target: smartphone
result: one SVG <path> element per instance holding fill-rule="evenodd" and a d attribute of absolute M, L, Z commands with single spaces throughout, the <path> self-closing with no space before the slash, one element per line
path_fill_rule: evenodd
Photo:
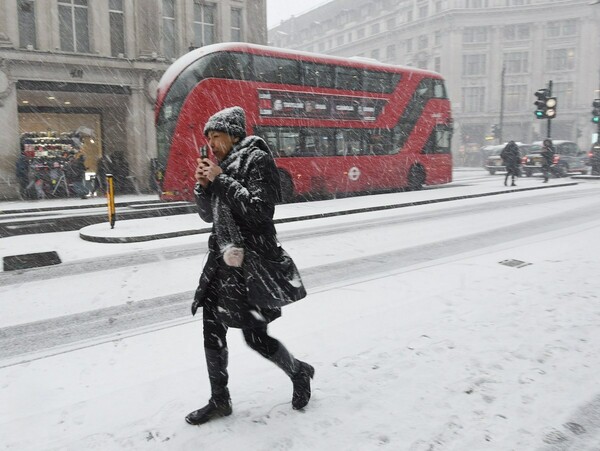
<path fill-rule="evenodd" d="M 205 159 L 203 158 L 208 158 L 208 155 L 207 146 L 202 146 L 200 149 L 200 158 Z"/>

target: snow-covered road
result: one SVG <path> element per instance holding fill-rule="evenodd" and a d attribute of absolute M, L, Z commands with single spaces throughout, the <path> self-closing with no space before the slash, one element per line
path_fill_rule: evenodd
<path fill-rule="evenodd" d="M 290 409 L 291 386 L 282 373 L 248 349 L 236 330 L 230 331 L 230 384 L 234 405 L 233 416 L 196 428 L 183 423 L 183 415 L 203 404 L 208 395 L 199 321 L 186 318 L 161 322 L 160 315 L 137 329 L 115 337 L 106 323 L 104 336 L 45 353 L 54 355 L 0 368 L 0 386 L 4 402 L 0 403 L 0 444 L 7 450 L 141 449 L 366 450 L 383 448 L 414 451 L 465 450 L 596 450 L 600 423 L 585 412 L 594 412 L 598 393 L 600 295 L 597 268 L 600 239 L 600 184 L 591 183 L 568 187 L 510 194 L 278 226 L 281 240 L 301 268 L 310 292 L 308 298 L 286 308 L 283 317 L 272 324 L 272 333 L 301 358 L 315 364 L 314 398 L 303 414 Z M 112 255 L 136 253 L 160 256 L 162 247 L 171 252 L 193 245 L 198 250 L 179 258 L 151 259 L 113 269 L 102 267 L 32 280 L 23 274 L 1 288 L 4 326 L 62 317 L 65 313 L 82 314 L 92 309 L 117 308 L 193 289 L 203 259 L 202 236 L 112 247 Z M 82 266 L 111 255 L 105 246 L 87 243 L 102 249 Z M 520 268 L 498 264 L 511 259 L 525 262 Z M 540 183 L 535 178 L 520 183 Z"/>

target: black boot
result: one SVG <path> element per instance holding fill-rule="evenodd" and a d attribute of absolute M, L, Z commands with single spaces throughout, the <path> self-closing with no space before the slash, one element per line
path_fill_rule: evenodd
<path fill-rule="evenodd" d="M 513 175 L 512 180 L 511 186 L 516 186 L 515 182 L 515 178 Z"/>
<path fill-rule="evenodd" d="M 314 376 L 314 368 L 306 362 L 300 362 L 301 369 L 296 375 L 292 377 L 293 389 L 292 405 L 295 410 L 301 409 L 307 405 L 311 396 L 311 390 L 310 381 Z"/>
<path fill-rule="evenodd" d="M 301 409 L 307 405 L 310 399 L 311 395 L 310 379 L 314 378 L 314 368 L 310 365 L 294 358 L 284 346 L 280 343 L 277 350 L 269 359 L 284 371 L 292 380 L 293 386 L 292 407 L 297 410 Z"/>
<path fill-rule="evenodd" d="M 507 174 L 504 181 L 504 186 L 507 186 L 507 182 L 509 175 Z"/>
<path fill-rule="evenodd" d="M 214 418 L 229 416 L 232 412 L 232 406 L 228 390 L 227 388 L 222 394 L 213 394 L 207 405 L 187 415 L 185 419 L 188 424 L 195 425 L 203 424 Z"/>
<path fill-rule="evenodd" d="M 228 374 L 227 370 L 228 362 L 228 349 L 216 350 L 205 348 L 205 353 L 210 384 L 211 386 L 211 397 L 207 405 L 187 415 L 185 419 L 189 424 L 196 425 L 202 424 L 211 420 L 211 419 L 230 415 L 232 412 L 232 406 L 229 392 L 227 388 L 228 380 Z"/>

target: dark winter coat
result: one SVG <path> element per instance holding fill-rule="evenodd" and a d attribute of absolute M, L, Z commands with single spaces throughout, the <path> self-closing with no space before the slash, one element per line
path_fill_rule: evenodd
<path fill-rule="evenodd" d="M 220 166 L 223 171 L 205 190 L 197 184 L 196 199 L 200 216 L 205 222 L 213 222 L 212 204 L 218 198 L 229 206 L 231 215 L 241 234 L 245 254 L 241 268 L 230 268 L 224 262 L 217 241 L 214 223 L 209 240 L 209 254 L 201 276 L 192 307 L 192 315 L 201 306 L 206 306 L 207 302 L 215 302 L 213 294 L 221 287 L 216 310 L 223 322 L 232 327 L 248 327 L 247 319 L 256 316 L 256 310 L 269 321 L 279 316 L 281 307 L 305 297 L 306 292 L 298 271 L 292 259 L 283 249 L 278 242 L 273 221 L 275 204 L 281 198 L 279 175 L 269 148 L 260 137 L 249 136 L 234 146 Z M 223 283 L 225 278 L 230 283 Z"/>
<path fill-rule="evenodd" d="M 553 146 L 549 145 L 544 145 L 542 148 L 541 155 L 544 159 L 543 164 L 544 167 L 549 168 L 553 164 L 553 160 L 555 152 Z"/>
<path fill-rule="evenodd" d="M 83 155 L 81 155 L 73 159 L 69 164 L 68 179 L 75 181 L 81 181 L 85 176 L 86 168 Z"/>
<path fill-rule="evenodd" d="M 518 176 L 520 171 L 521 158 L 519 148 L 515 142 L 511 141 L 504 148 L 501 153 L 501 157 L 508 173 Z"/>

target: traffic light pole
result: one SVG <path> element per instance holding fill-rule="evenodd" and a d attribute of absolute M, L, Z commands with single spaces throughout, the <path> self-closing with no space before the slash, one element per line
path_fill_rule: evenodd
<path fill-rule="evenodd" d="M 501 144 L 503 143 L 503 126 L 504 106 L 504 102 L 505 80 L 505 66 L 503 65 L 501 76 L 501 82 L 500 105 L 500 111 L 499 126 L 499 130 L 498 143 Z"/>
<path fill-rule="evenodd" d="M 551 139 L 551 122 L 552 122 L 551 118 L 548 118 L 547 121 L 547 138 Z M 548 86 L 549 95 L 551 98 L 552 94 L 552 86 L 553 84 L 552 80 L 550 80 Z"/>

